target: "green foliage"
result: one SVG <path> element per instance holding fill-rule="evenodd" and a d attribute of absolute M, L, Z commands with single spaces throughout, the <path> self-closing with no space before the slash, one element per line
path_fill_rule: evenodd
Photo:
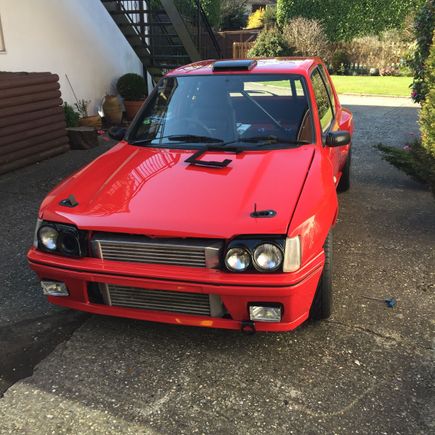
<path fill-rule="evenodd" d="M 275 27 L 271 29 L 264 29 L 258 36 L 253 47 L 248 51 L 248 57 L 271 57 L 288 56 L 293 54 L 292 50 L 288 45 L 283 36 L 281 31 Z"/>
<path fill-rule="evenodd" d="M 224 30 L 237 30 L 242 28 L 246 25 L 245 10 L 246 0 L 221 0 L 221 17 L 220 28 Z"/>
<path fill-rule="evenodd" d="M 69 128 L 78 126 L 78 122 L 80 117 L 80 114 L 74 110 L 74 108 L 66 102 L 64 102 L 63 107 L 66 125 Z"/>
<path fill-rule="evenodd" d="M 378 34 L 384 30 L 401 27 L 407 15 L 421 5 L 422 0 L 360 0 L 356 1 L 344 0 L 306 0 L 302 1 L 286 0 L 277 0 L 277 22 L 281 27 L 292 18 L 299 16 L 322 21 L 329 41 L 337 41 L 350 40 L 355 37 L 371 34 Z"/>
<path fill-rule="evenodd" d="M 349 68 L 350 64 L 350 59 L 349 55 L 346 50 L 342 49 L 338 49 L 333 55 L 331 61 L 331 66 L 333 70 L 334 73 L 340 75 L 346 74 Z"/>
<path fill-rule="evenodd" d="M 216 28 L 219 27 L 220 22 L 221 18 L 221 1 L 219 0 L 200 0 L 201 5 L 204 10 L 205 13 L 211 26 Z"/>
<path fill-rule="evenodd" d="M 423 146 L 420 141 L 416 141 L 404 148 L 400 148 L 379 144 L 374 147 L 383 153 L 383 159 L 404 172 L 420 183 L 427 184 L 431 189 L 433 194 L 435 195 L 435 158 L 431 156 Z"/>
<path fill-rule="evenodd" d="M 422 146 L 435 161 L 435 45 L 432 44 L 429 56 L 427 59 L 425 66 L 426 70 L 425 79 L 425 83 L 428 90 L 426 97 L 421 110 L 419 122 L 420 124 L 422 140 Z"/>
<path fill-rule="evenodd" d="M 425 62 L 429 54 L 430 48 L 432 41 L 435 22 L 435 0 L 427 0 L 417 13 L 414 26 L 417 46 L 413 58 L 410 63 L 410 65 L 414 72 L 414 78 L 412 86 L 412 93 L 411 95 L 415 102 L 423 102 L 425 99 L 429 89 L 425 80 Z"/>
<path fill-rule="evenodd" d="M 139 100 L 144 99 L 147 91 L 146 83 L 143 77 L 137 74 L 133 73 L 127 73 L 119 78 L 116 86 L 119 93 L 125 100 L 130 101 Z"/>
<path fill-rule="evenodd" d="M 87 110 L 89 103 L 90 105 L 90 100 L 86 100 L 82 99 L 80 100 L 78 100 L 74 105 L 78 113 L 80 118 L 83 118 L 88 117 L 88 110 Z"/>
<path fill-rule="evenodd" d="M 282 27 L 293 17 L 297 16 L 294 12 L 294 0 L 277 0 L 276 11 L 276 16 L 277 24 L 281 27 Z"/>
<path fill-rule="evenodd" d="M 276 7 L 274 6 L 267 6 L 263 17 L 263 24 L 266 28 L 270 28 L 276 26 Z"/>

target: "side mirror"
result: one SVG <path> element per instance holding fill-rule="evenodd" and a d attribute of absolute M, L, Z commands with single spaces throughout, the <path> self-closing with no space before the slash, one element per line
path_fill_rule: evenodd
<path fill-rule="evenodd" d="M 120 141 L 123 139 L 124 139 L 126 132 L 126 128 L 116 127 L 112 127 L 108 130 L 108 134 L 112 139 Z"/>
<path fill-rule="evenodd" d="M 351 137 L 349 132 L 347 131 L 336 131 L 332 132 L 329 132 L 326 136 L 325 141 L 325 145 L 329 147 L 335 147 L 347 145 L 351 142 Z"/>

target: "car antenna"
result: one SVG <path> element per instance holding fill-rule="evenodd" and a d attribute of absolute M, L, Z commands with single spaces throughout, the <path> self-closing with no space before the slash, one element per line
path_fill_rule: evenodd
<path fill-rule="evenodd" d="M 275 216 L 276 216 L 277 212 L 276 211 L 271 209 L 263 210 L 257 210 L 257 205 L 258 204 L 254 203 L 254 208 L 253 212 L 251 212 L 250 216 L 253 218 L 271 218 Z"/>

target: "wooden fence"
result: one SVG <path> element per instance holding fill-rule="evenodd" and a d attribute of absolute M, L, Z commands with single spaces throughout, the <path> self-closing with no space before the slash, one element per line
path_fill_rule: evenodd
<path fill-rule="evenodd" d="M 233 50 L 232 55 L 233 59 L 245 59 L 248 57 L 247 54 L 249 50 L 254 44 L 254 42 L 234 42 L 233 45 Z"/>
<path fill-rule="evenodd" d="M 58 75 L 49 73 L 18 73 L 0 72 L 0 174 L 13 170 L 67 151 L 69 147 L 63 110 Z"/>

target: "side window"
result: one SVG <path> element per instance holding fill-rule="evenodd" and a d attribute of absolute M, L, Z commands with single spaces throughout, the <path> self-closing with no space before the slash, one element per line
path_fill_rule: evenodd
<path fill-rule="evenodd" d="M 320 121 L 321 127 L 324 133 L 329 127 L 332 121 L 333 117 L 333 111 L 327 90 L 324 83 L 322 78 L 318 69 L 316 69 L 311 76 L 311 79 L 316 99 Z"/>
<path fill-rule="evenodd" d="M 322 67 L 321 70 L 321 74 L 323 78 L 325 84 L 332 103 L 332 109 L 335 115 L 335 109 L 336 103 L 334 94 L 327 76 L 324 67 Z"/>

